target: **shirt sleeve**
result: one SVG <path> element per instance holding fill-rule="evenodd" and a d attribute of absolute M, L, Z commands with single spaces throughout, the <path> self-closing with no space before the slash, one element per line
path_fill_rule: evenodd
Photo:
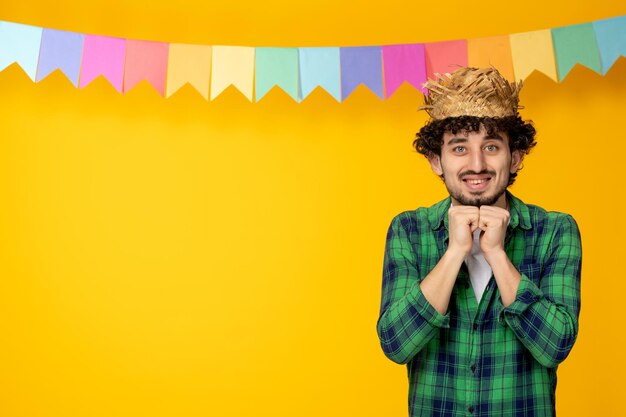
<path fill-rule="evenodd" d="M 422 349 L 441 327 L 449 327 L 449 315 L 441 315 L 426 299 L 419 286 L 421 279 L 413 244 L 409 240 L 409 229 L 415 226 L 415 220 L 409 218 L 405 212 L 395 217 L 389 228 L 387 236 L 383 269 L 383 282 L 381 306 L 381 310 L 377 325 L 377 331 L 382 348 L 386 356 L 394 362 L 402 364 L 407 363 Z"/>
<path fill-rule="evenodd" d="M 555 234 L 543 266 L 543 272 L 538 286 L 523 273 L 514 301 L 500 312 L 500 320 L 510 327 L 519 339 L 539 363 L 548 368 L 554 368 L 567 357 L 573 346 L 578 332 L 578 320 L 580 309 L 580 285 L 582 254 L 580 234 L 575 220 L 570 215 L 563 215 L 558 221 Z"/>

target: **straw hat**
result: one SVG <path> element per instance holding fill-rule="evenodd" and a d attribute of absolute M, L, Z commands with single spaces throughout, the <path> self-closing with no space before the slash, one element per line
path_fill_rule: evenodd
<path fill-rule="evenodd" d="M 462 67 L 452 73 L 443 74 L 436 73 L 437 79 L 427 81 L 423 86 L 428 90 L 425 99 L 425 104 L 419 109 L 426 111 L 434 121 L 448 117 L 468 116 L 487 117 L 499 117 L 514 116 L 518 114 L 518 109 L 522 108 L 519 104 L 519 92 L 522 86 L 522 82 L 517 83 L 508 81 L 494 68 L 482 68 Z"/>

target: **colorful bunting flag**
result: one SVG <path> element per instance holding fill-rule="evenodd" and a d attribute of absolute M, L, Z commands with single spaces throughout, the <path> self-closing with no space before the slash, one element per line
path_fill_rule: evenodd
<path fill-rule="evenodd" d="M 211 100 L 213 100 L 229 86 L 233 84 L 248 100 L 252 101 L 254 70 L 255 48 L 251 47 L 235 46 L 214 46 L 212 50 L 211 93 Z"/>
<path fill-rule="evenodd" d="M 511 52 L 515 75 L 516 79 L 525 79 L 535 70 L 540 71 L 555 81 L 557 81 L 555 58 L 554 59 L 552 38 L 550 30 L 541 30 L 539 31 L 527 32 L 510 35 Z"/>
<path fill-rule="evenodd" d="M 562 81 L 574 66 L 577 63 L 584 65 L 598 73 L 602 73 L 599 53 L 592 23 L 575 25 L 552 29 L 552 35 L 559 80 Z"/>
<path fill-rule="evenodd" d="M 467 40 L 450 41 L 430 43 L 425 44 L 425 54 L 427 78 L 435 81 L 437 73 L 443 74 L 452 72 L 458 68 L 467 66 L 468 59 L 467 50 Z"/>
<path fill-rule="evenodd" d="M 341 92 L 340 81 L 341 77 L 340 62 L 340 53 L 339 48 L 299 48 L 300 60 L 300 78 L 302 94 L 302 98 L 306 98 L 318 85 L 324 89 L 339 102 L 341 101 Z"/>
<path fill-rule="evenodd" d="M 212 53 L 211 46 L 171 43 L 169 47 L 169 55 L 167 73 L 167 82 L 166 97 L 169 97 L 181 88 L 185 83 L 189 83 L 193 87 L 208 101 L 210 75 L 211 69 L 211 57 Z"/>
<path fill-rule="evenodd" d="M 295 100 L 299 101 L 298 81 L 299 77 L 298 60 L 298 48 L 256 48 L 256 57 L 255 96 L 257 101 L 259 100 L 275 86 L 278 86 Z"/>
<path fill-rule="evenodd" d="M 26 25 L 9 22 L 0 22 L 0 71 L 16 61 L 20 66 L 34 82 L 36 79 L 36 75 L 42 35 L 42 28 Z"/>
<path fill-rule="evenodd" d="M 415 44 L 411 45 L 400 45 L 382 46 L 385 89 L 386 98 L 388 98 L 405 82 L 407 82 L 420 91 L 424 92 L 422 84 L 426 82 L 426 68 L 423 44 Z"/>
<path fill-rule="evenodd" d="M 468 53 L 468 65 L 472 67 L 494 67 L 506 78 L 511 81 L 515 81 L 515 77 L 511 55 L 510 41 L 508 36 L 497 36 L 493 37 L 489 37 L 473 39 L 468 39 L 467 43 Z"/>
<path fill-rule="evenodd" d="M 126 46 L 126 54 L 124 70 L 124 92 L 128 91 L 141 81 L 146 80 L 163 96 L 165 93 L 165 89 L 167 65 L 169 44 L 165 43 L 133 40 L 128 40 Z"/>
<path fill-rule="evenodd" d="M 101 75 L 120 92 L 127 92 L 144 79 L 162 95 L 169 97 L 188 83 L 206 99 L 214 99 L 232 84 L 249 100 L 260 100 L 276 85 L 298 102 L 320 86 L 339 102 L 344 101 L 361 83 L 382 99 L 390 97 L 405 82 L 425 93 L 423 85 L 428 79 L 435 79 L 437 73 L 449 73 L 462 66 L 495 67 L 509 80 L 525 79 L 536 69 L 556 81 L 562 81 L 577 63 L 604 75 L 620 56 L 626 55 L 626 15 L 598 21 L 538 31 L 464 40 L 380 46 L 290 48 L 194 45 L 133 40 L 47 29 L 17 23 L 0 21 L 0 71 L 16 62 L 32 80 L 39 82 L 58 68 L 76 86 L 83 88 Z"/>
<path fill-rule="evenodd" d="M 593 26 L 601 59 L 602 72 L 603 76 L 620 56 L 626 56 L 626 15 L 614 18 L 593 22 Z"/>
<path fill-rule="evenodd" d="M 342 95 L 342 100 L 345 100 L 361 83 L 377 95 L 380 99 L 384 99 L 382 76 L 382 47 L 378 46 L 372 47 L 348 47 L 340 48 L 341 87 Z"/>
<path fill-rule="evenodd" d="M 84 34 L 48 29 L 44 29 L 42 36 L 38 67 L 36 81 L 38 82 L 45 78 L 52 72 L 57 69 L 63 72 L 68 79 L 77 87 L 79 79 L 84 40 Z"/>
<path fill-rule="evenodd" d="M 83 88 L 100 75 L 104 76 L 113 86 L 118 92 L 123 93 L 124 63 L 125 59 L 126 39 L 89 35 L 85 36 L 80 82 L 80 87 Z"/>

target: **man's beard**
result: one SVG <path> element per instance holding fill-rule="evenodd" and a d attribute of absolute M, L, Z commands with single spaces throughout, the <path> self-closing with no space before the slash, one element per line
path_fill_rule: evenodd
<path fill-rule="evenodd" d="M 490 206 L 494 205 L 503 194 L 507 190 L 504 188 L 492 196 L 483 197 L 481 196 L 468 197 L 460 193 L 454 193 L 448 189 L 451 196 L 462 205 L 467 206 L 473 206 L 477 207 L 484 206 Z"/>
<path fill-rule="evenodd" d="M 457 192 L 449 188 L 444 175 L 443 179 L 447 190 L 451 197 L 457 201 L 462 205 L 479 207 L 484 205 L 491 206 L 495 204 L 501 196 L 505 193 L 507 186 L 505 185 L 500 189 L 496 190 L 494 194 L 490 196 L 481 196 L 482 192 L 480 192 L 476 195 L 466 196 L 460 191 Z M 461 178 L 465 175 L 475 175 L 490 174 L 492 179 L 496 176 L 495 172 L 489 171 L 483 171 L 479 173 L 476 173 L 472 171 L 467 171 L 460 174 L 459 178 L 462 182 Z M 473 193 L 469 192 L 470 195 Z"/>

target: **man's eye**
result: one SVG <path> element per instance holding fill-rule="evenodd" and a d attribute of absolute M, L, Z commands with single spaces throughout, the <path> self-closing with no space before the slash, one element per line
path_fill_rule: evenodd
<path fill-rule="evenodd" d="M 488 145 L 484 148 L 488 151 L 496 151 L 498 149 L 497 146 L 493 145 Z"/>
<path fill-rule="evenodd" d="M 460 153 L 464 152 L 465 151 L 465 147 L 463 146 L 457 146 L 453 148 L 453 152 Z"/>

